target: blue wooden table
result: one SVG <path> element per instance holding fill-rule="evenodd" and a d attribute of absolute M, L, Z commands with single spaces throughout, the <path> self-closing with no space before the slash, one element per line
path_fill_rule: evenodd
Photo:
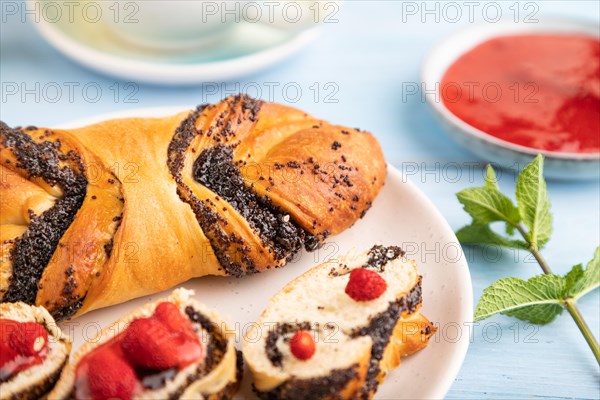
<path fill-rule="evenodd" d="M 420 85 L 419 69 L 428 50 L 448 33 L 470 23 L 466 3 L 456 2 L 464 15 L 457 20 L 455 11 L 438 2 L 347 1 L 337 16 L 338 22 L 324 26 L 323 33 L 315 43 L 295 57 L 272 69 L 236 82 L 228 82 L 225 89 L 235 91 L 237 87 L 261 87 L 267 96 L 267 86 L 277 82 L 273 100 L 282 102 L 295 97 L 278 89 L 288 84 L 301 88 L 302 92 L 295 105 L 328 120 L 373 131 L 383 145 L 388 161 L 405 172 L 433 201 L 456 230 L 470 220 L 453 196 L 458 190 L 481 183 L 483 162 L 447 138 L 419 94 L 410 94 L 415 85 Z M 30 22 L 22 22 L 20 18 L 2 15 L 0 76 L 2 83 L 1 119 L 11 125 L 24 124 L 52 125 L 101 113 L 132 108 L 169 105 L 189 105 L 220 98 L 223 90 L 208 99 L 202 87 L 168 88 L 140 84 L 132 98 L 126 98 L 125 82 L 87 71 L 67 60 L 42 40 Z M 549 326 L 535 327 L 504 317 L 493 318 L 494 324 L 476 327 L 465 363 L 449 394 L 448 398 L 600 398 L 600 371 L 588 347 L 569 316 L 565 314 Z M 549 189 L 554 215 L 554 234 L 544 253 L 556 273 L 565 273 L 573 264 L 589 260 L 600 240 L 600 186 L 598 181 L 586 182 L 549 182 Z M 522 253 L 492 254 L 466 249 L 471 271 L 476 302 L 484 288 L 496 280 L 509 275 L 524 278 L 540 273 L 539 267 Z M 515 7 L 520 10 L 519 21 L 532 12 L 540 20 L 552 15 L 575 16 L 598 22 L 600 12 L 598 1 L 572 2 L 538 1 L 515 4 L 511 2 L 497 2 L 483 14 L 485 3 L 475 3 L 472 16 L 477 20 L 493 19 L 498 6 L 505 17 L 515 18 Z M 580 307 L 597 338 L 600 333 L 600 297 L 597 290 L 580 301 Z M 80 90 L 86 83 L 102 88 L 102 95 L 93 103 Z M 506 190 L 513 191 L 513 175 L 504 173 L 500 185 Z M 57 85 L 63 88 L 61 97 L 44 93 L 44 88 Z M 4 90 L 15 85 L 20 88 L 17 94 Z M 68 86 L 79 82 L 70 96 Z"/>

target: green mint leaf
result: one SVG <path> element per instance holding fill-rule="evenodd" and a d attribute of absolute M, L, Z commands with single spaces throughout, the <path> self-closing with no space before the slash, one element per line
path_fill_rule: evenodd
<path fill-rule="evenodd" d="M 511 200 L 496 189 L 485 187 L 471 188 L 465 189 L 456 194 L 458 199 L 463 205 L 464 210 L 472 216 L 474 222 L 480 224 L 487 224 L 496 221 L 503 221 L 513 225 L 520 223 L 520 216 L 518 210 L 513 204 Z"/>
<path fill-rule="evenodd" d="M 550 322 L 563 311 L 562 307 L 565 290 L 565 279 L 558 275 L 541 275 L 533 277 L 526 281 L 516 278 L 505 278 L 501 279 L 485 289 L 475 312 L 475 320 L 479 321 L 500 313 L 538 324 L 545 324 Z"/>
<path fill-rule="evenodd" d="M 523 241 L 517 240 L 510 240 L 503 237 L 494 232 L 489 226 L 489 225 L 473 223 L 462 228 L 455 233 L 458 239 L 462 244 L 471 245 L 495 245 L 506 248 L 522 249 L 527 250 L 528 248 L 527 244 Z"/>
<path fill-rule="evenodd" d="M 510 224 L 506 224 L 505 227 L 505 232 L 510 236 L 514 235 L 515 231 L 515 226 Z"/>
<path fill-rule="evenodd" d="M 600 286 L 600 247 L 597 247 L 593 259 L 588 263 L 584 271 L 580 275 L 576 282 L 575 281 L 569 289 L 568 294 L 576 300 L 583 296 L 589 292 Z M 575 265 L 574 269 L 578 267 Z"/>
<path fill-rule="evenodd" d="M 517 182 L 516 195 L 519 213 L 524 223 L 529 229 L 527 239 L 535 249 L 541 248 L 549 239 L 552 231 L 552 217 L 550 211 L 550 204 L 547 193 L 546 183 L 543 177 L 543 156 L 538 155 L 531 163 L 527 165 L 519 175 Z"/>
<path fill-rule="evenodd" d="M 562 314 L 563 306 L 559 304 L 542 304 L 540 305 L 526 306 L 526 307 L 503 313 L 508 316 L 510 316 L 536 324 L 546 324 L 552 322 L 558 315 Z"/>
<path fill-rule="evenodd" d="M 582 264 L 577 264 L 579 265 L 576 265 L 564 276 L 566 288 L 567 293 L 568 293 L 576 282 L 582 277 L 583 273 L 584 273 Z"/>
<path fill-rule="evenodd" d="M 499 191 L 499 188 L 495 172 L 493 168 L 489 163 L 486 168 L 485 186 L 486 188 Z"/>

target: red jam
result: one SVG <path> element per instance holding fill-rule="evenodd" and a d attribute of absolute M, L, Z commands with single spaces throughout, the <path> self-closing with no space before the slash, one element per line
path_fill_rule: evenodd
<path fill-rule="evenodd" d="M 488 134 L 509 142 L 540 150 L 583 153 L 600 153 L 600 41 L 596 38 L 572 34 L 542 34 L 538 35 L 519 35 L 498 37 L 484 42 L 460 57 L 446 72 L 442 80 L 441 90 L 443 103 L 450 111 L 467 123 Z"/>
<path fill-rule="evenodd" d="M 202 345 L 189 319 L 183 315 L 175 304 L 168 302 L 158 304 L 152 317 L 134 319 L 125 330 L 84 356 L 77 365 L 76 372 L 75 399 L 94 399 L 98 400 L 113 399 L 129 400 L 145 390 L 157 389 L 165 385 L 166 381 L 173 378 L 180 370 L 200 359 L 203 354 Z"/>
<path fill-rule="evenodd" d="M 43 325 L 33 322 L 19 322 L 7 319 L 0 319 L 0 332 L 1 336 L 0 351 L 0 382 L 6 381 L 14 376 L 19 372 L 42 363 L 48 354 L 48 334 L 46 329 Z"/>

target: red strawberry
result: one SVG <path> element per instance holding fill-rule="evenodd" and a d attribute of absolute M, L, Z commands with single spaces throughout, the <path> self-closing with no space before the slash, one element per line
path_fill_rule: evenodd
<path fill-rule="evenodd" d="M 138 384 L 138 380 L 134 370 L 125 360 L 121 358 L 114 352 L 109 350 L 97 351 L 90 355 L 88 374 L 88 383 L 90 392 L 95 400 L 105 400 L 112 399 L 131 400 Z"/>
<path fill-rule="evenodd" d="M 387 287 L 387 283 L 385 281 L 377 272 L 363 268 L 358 268 L 351 271 L 348 283 L 345 289 L 345 293 L 347 294 L 356 301 L 368 301 L 373 300 L 381 296 L 385 291 Z"/>
<path fill-rule="evenodd" d="M 309 359 L 315 354 L 316 348 L 314 340 L 312 336 L 309 332 L 302 330 L 298 330 L 291 339 L 290 344 L 290 349 L 292 353 L 296 358 L 304 361 Z"/>
<path fill-rule="evenodd" d="M 5 366 L 9 362 L 15 359 L 19 355 L 16 351 L 10 344 L 10 338 L 12 334 L 17 328 L 18 322 L 12 320 L 4 319 L 0 319 L 0 368 Z M 0 375 L 2 375 L 3 370 Z"/>
<path fill-rule="evenodd" d="M 125 333 L 121 346 L 127 357 L 137 366 L 152 369 L 163 370 L 187 364 L 198 359 L 202 353 L 202 349 L 199 344 L 192 341 L 184 335 L 170 332 L 165 325 L 155 318 L 141 318 L 133 321 Z"/>
<path fill-rule="evenodd" d="M 151 369 L 164 370 L 175 367 L 179 364 L 178 349 L 179 342 L 178 338 L 170 333 L 166 326 L 155 318 L 141 318 L 133 321 L 126 330 L 122 341 L 121 346 L 126 356 L 134 365 L 145 368 Z"/>
<path fill-rule="evenodd" d="M 1 342 L 8 345 L 10 336 L 11 336 L 13 331 L 15 331 L 20 323 L 16 321 L 7 319 L 0 319 L 0 336 Z"/>
<path fill-rule="evenodd" d="M 167 327 L 170 332 L 175 333 L 180 332 L 191 338 L 197 338 L 190 320 L 183 315 L 180 310 L 174 303 L 168 302 L 163 302 L 158 304 L 154 312 L 154 316 Z"/>
<path fill-rule="evenodd" d="M 1 343 L 0 346 L 0 369 L 5 367 L 5 365 L 17 358 L 18 354 L 13 348 L 6 343 Z M 0 377 L 2 376 L 4 371 L 0 371 Z"/>
<path fill-rule="evenodd" d="M 178 348 L 178 353 L 179 367 L 182 368 L 196 361 L 201 358 L 203 354 L 203 350 L 202 345 L 196 336 L 193 340 L 182 334 L 177 334 Z"/>
<path fill-rule="evenodd" d="M 40 324 L 33 322 L 19 323 L 10 336 L 10 346 L 14 348 L 19 354 L 27 356 L 32 356 L 38 353 L 47 346 L 48 340 L 48 333 L 45 327 Z"/>

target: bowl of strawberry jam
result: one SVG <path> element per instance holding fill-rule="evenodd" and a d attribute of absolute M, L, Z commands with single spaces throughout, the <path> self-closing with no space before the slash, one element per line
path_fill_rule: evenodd
<path fill-rule="evenodd" d="M 174 303 L 164 302 L 157 305 L 153 315 L 132 320 L 124 330 L 84 355 L 78 362 L 75 371 L 75 386 L 73 396 L 75 400 L 92 399 L 102 400 L 109 399 L 130 400 L 144 394 L 144 392 L 158 390 L 166 387 L 181 372 L 190 368 L 194 369 L 204 356 L 203 346 L 189 319 L 185 317 Z"/>
<path fill-rule="evenodd" d="M 597 24 L 583 21 L 540 18 L 539 22 L 530 24 L 505 21 L 494 24 L 475 25 L 451 35 L 432 50 L 422 69 L 423 91 L 435 114 L 455 140 L 483 159 L 505 168 L 522 169 L 536 154 L 545 155 L 545 173 L 547 177 L 561 179 L 597 179 L 600 175 L 600 41 Z"/>

